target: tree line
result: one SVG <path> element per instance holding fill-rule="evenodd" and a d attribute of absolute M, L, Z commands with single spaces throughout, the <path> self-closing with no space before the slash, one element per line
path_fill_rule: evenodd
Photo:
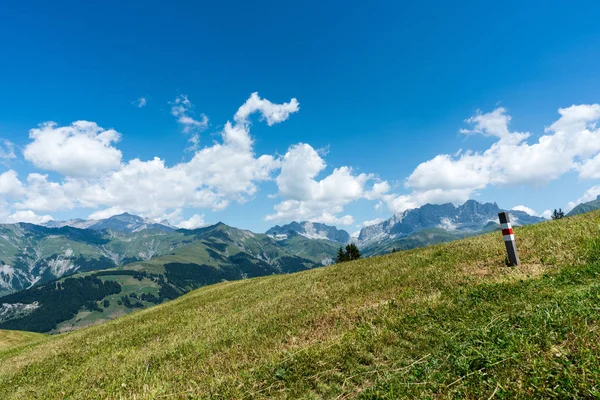
<path fill-rule="evenodd" d="M 358 248 L 355 244 L 351 243 L 351 244 L 346 245 L 345 249 L 342 247 L 339 248 L 338 253 L 336 260 L 336 263 L 346 262 L 347 261 L 356 260 L 361 258 L 360 252 Z"/>

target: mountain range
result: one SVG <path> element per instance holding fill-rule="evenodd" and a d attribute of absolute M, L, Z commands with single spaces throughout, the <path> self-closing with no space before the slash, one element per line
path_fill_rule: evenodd
<path fill-rule="evenodd" d="M 404 211 L 381 223 L 362 228 L 358 237 L 359 248 L 367 249 L 387 243 L 392 245 L 394 241 L 406 238 L 424 231 L 429 231 L 432 235 L 437 236 L 442 233 L 455 238 L 486 232 L 499 226 L 498 219 L 498 213 L 503 210 L 495 203 L 480 203 L 474 200 L 469 200 L 456 208 L 452 203 L 440 204 L 426 204 L 422 207 Z M 512 225 L 526 225 L 544 221 L 544 218 L 530 215 L 523 211 L 511 210 L 510 213 Z"/>
<path fill-rule="evenodd" d="M 107 229 L 122 232 L 132 233 L 147 229 L 155 229 L 167 231 L 178 229 L 165 220 L 158 223 L 151 220 L 127 213 L 115 215 L 108 218 L 99 220 L 93 219 L 88 220 L 80 219 L 73 219 L 65 221 L 50 221 L 41 225 L 51 228 L 59 228 L 67 226 L 82 229 L 102 230 Z"/>
<path fill-rule="evenodd" d="M 100 220 L 85 220 L 53 221 L 41 226 L 23 223 L 0 225 L 0 297 L 0 328 L 24 329 L 38 331 L 64 331 L 110 319 L 138 308 L 150 306 L 175 297 L 206 284 L 257 276 L 293 272 L 322 266 L 334 262 L 338 249 L 348 243 L 356 242 L 364 256 L 369 256 L 449 241 L 498 229 L 497 214 L 501 210 L 496 203 L 481 203 L 471 200 L 458 207 L 451 204 L 427 205 L 395 215 L 381 223 L 363 228 L 356 240 L 345 231 L 325 224 L 306 221 L 271 227 L 264 235 L 236 228 L 221 223 L 194 230 L 178 229 L 165 221 L 158 223 L 127 213 Z M 510 211 L 513 224 L 522 226 L 544 220 L 519 211 Z M 87 293 L 56 303 L 59 293 Z M 107 304 L 104 310 L 97 304 Z"/>
<path fill-rule="evenodd" d="M 24 223 L 12 224 L 0 224 L 0 294 L 29 288 L 73 273 L 114 268 L 134 263 L 154 261 L 161 257 L 173 257 L 186 258 L 190 262 L 218 267 L 228 264 L 240 253 L 256 262 L 266 263 L 277 269 L 287 270 L 286 263 L 297 264 L 323 265 L 322 261 L 330 255 L 313 257 L 310 252 L 302 251 L 303 242 L 311 240 L 303 237 L 282 245 L 268 236 L 234 228 L 221 223 L 196 230 L 175 229 L 167 224 L 150 223 L 142 218 L 128 214 L 121 214 L 102 220 L 87 221 L 75 220 L 64 222 L 55 222 L 48 227 Z M 185 257 L 192 249 L 195 257 Z"/>

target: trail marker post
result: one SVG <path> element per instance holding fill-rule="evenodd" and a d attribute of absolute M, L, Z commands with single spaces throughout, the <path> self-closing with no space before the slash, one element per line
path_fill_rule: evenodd
<path fill-rule="evenodd" d="M 498 214 L 505 243 L 508 255 L 509 266 L 518 266 L 520 263 L 513 231 L 510 221 L 508 212 L 501 212 Z"/>

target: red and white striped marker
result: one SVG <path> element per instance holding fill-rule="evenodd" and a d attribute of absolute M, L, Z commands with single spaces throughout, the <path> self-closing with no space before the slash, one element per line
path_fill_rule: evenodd
<path fill-rule="evenodd" d="M 506 212 L 499 212 L 499 216 L 502 232 L 504 239 L 508 255 L 509 265 L 512 266 L 518 266 L 520 262 L 518 254 L 514 235 L 512 227 L 510 223 L 509 214 Z"/>

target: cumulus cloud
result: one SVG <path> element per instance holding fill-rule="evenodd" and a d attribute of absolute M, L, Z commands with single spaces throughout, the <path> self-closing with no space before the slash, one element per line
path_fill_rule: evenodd
<path fill-rule="evenodd" d="M 43 224 L 54 219 L 49 215 L 38 215 L 34 212 L 30 210 L 22 210 L 14 213 L 8 216 L 5 221 L 7 223 L 15 223 L 22 222 L 36 224 Z"/>
<path fill-rule="evenodd" d="M 111 145 L 120 140 L 120 134 L 113 129 L 105 130 L 94 122 L 84 121 L 77 121 L 68 126 L 58 127 L 56 123 L 52 122 L 45 123 L 36 128 L 30 130 L 29 137 L 33 140 L 24 148 L 24 158 L 39 168 L 50 171 L 54 171 L 69 177 L 96 177 L 107 171 L 117 169 L 120 164 L 122 155 L 120 151 Z"/>
<path fill-rule="evenodd" d="M 406 195 L 385 197 L 385 202 L 392 211 L 400 212 L 408 208 L 417 207 L 427 202 L 438 203 L 449 201 L 455 203 L 462 202 L 473 196 L 474 193 L 491 185 L 524 185 L 539 186 L 556 179 L 570 171 L 577 171 L 581 178 L 600 178 L 600 130 L 595 127 L 600 117 L 600 104 L 576 105 L 559 109 L 560 118 L 544 130 L 544 134 L 535 140 L 529 132 L 514 132 L 509 129 L 511 118 L 504 107 L 498 108 L 489 113 L 479 113 L 465 121 L 474 127 L 460 131 L 466 134 L 479 134 L 497 139 L 487 150 L 481 152 L 469 151 L 453 154 L 442 154 L 418 165 L 406 180 L 404 185 L 412 192 Z"/>
<path fill-rule="evenodd" d="M 170 166 L 162 159 L 158 157 L 145 161 L 136 158 L 123 163 L 96 176 L 68 175 L 61 181 L 52 181 L 47 174 L 32 173 L 21 183 L 14 171 L 0 175 L 0 194 L 13 196 L 16 200 L 11 206 L 18 210 L 48 211 L 67 210 L 80 207 L 100 209 L 88 216 L 93 219 L 104 218 L 127 211 L 154 219 L 159 219 L 187 208 L 206 208 L 217 210 L 225 208 L 232 202 L 242 203 L 251 199 L 257 192 L 257 183 L 271 179 L 274 171 L 280 167 L 280 161 L 271 155 L 256 156 L 253 147 L 253 140 L 250 134 L 249 112 L 259 112 L 267 120 L 282 122 L 293 110 L 286 106 L 285 112 L 278 109 L 278 105 L 259 98 L 262 107 L 245 107 L 246 103 L 256 103 L 256 95 L 252 95 L 242 107 L 245 112 L 237 112 L 233 122 L 227 122 L 221 133 L 221 141 L 196 151 L 190 160 Z M 106 132 L 93 123 L 78 123 L 65 127 L 43 125 L 52 130 L 52 135 L 67 132 L 62 136 L 71 137 L 86 127 L 85 131 L 98 130 L 97 136 Z M 66 164 L 65 160 L 56 161 L 47 156 L 52 162 Z M 36 142 L 41 134 L 37 133 L 31 137 Z M 108 138 L 103 138 L 104 143 L 112 143 Z"/>
<path fill-rule="evenodd" d="M 87 218 L 87 219 L 91 220 L 95 220 L 106 219 L 116 215 L 124 214 L 125 210 L 119 206 L 114 206 L 108 208 L 96 211 L 90 214 Z"/>
<path fill-rule="evenodd" d="M 332 173 L 319 180 L 315 178 L 326 168 L 326 163 L 314 148 L 303 142 L 290 147 L 281 162 L 281 170 L 276 180 L 278 188 L 278 196 L 285 199 L 275 206 L 275 213 L 267 216 L 265 220 L 307 220 L 332 224 L 349 225 L 355 221 L 351 215 L 338 216 L 343 212 L 344 206 L 353 201 L 364 198 L 371 199 L 380 197 L 390 188 L 386 182 L 375 182 L 375 176 L 370 174 L 355 174 L 351 167 L 345 166 L 333 169 Z"/>
<path fill-rule="evenodd" d="M 185 229 L 196 229 L 207 225 L 204 220 L 204 215 L 194 214 L 190 219 L 182 221 L 177 224 L 177 227 Z"/>
<path fill-rule="evenodd" d="M 12 199 L 20 198 L 25 194 L 25 190 L 22 184 L 18 178 L 16 171 L 10 170 L 0 174 L 0 197 Z"/>
<path fill-rule="evenodd" d="M 506 110 L 504 107 L 500 107 L 489 113 L 482 114 L 480 110 L 477 111 L 476 115 L 465 120 L 465 122 L 474 125 L 473 129 L 461 129 L 460 132 L 464 134 L 481 134 L 485 136 L 494 136 L 500 138 L 506 137 L 510 135 L 508 128 L 508 125 L 511 120 L 510 116 L 506 114 Z"/>
<path fill-rule="evenodd" d="M 27 176 L 25 185 L 23 185 L 25 189 L 23 198 L 12 206 L 15 208 L 23 210 L 30 209 L 36 211 L 52 211 L 72 209 L 79 200 L 77 198 L 78 192 L 70 189 L 75 180 L 67 179 L 65 184 L 49 181 L 47 174 L 32 173 Z"/>
<path fill-rule="evenodd" d="M 532 209 L 526 206 L 523 205 L 519 205 L 512 208 L 512 210 L 518 211 L 522 211 L 532 216 L 537 216 L 537 213 Z"/>
<path fill-rule="evenodd" d="M 547 219 L 551 219 L 552 214 L 552 210 L 548 210 L 550 209 L 546 210 L 540 214 L 541 217 Z"/>
<path fill-rule="evenodd" d="M 258 111 L 269 126 L 282 122 L 288 119 L 291 114 L 299 111 L 299 103 L 296 98 L 292 98 L 289 102 L 281 104 L 275 104 L 266 99 L 260 98 L 257 92 L 253 92 L 250 97 L 238 110 L 235 115 L 234 120 L 238 123 L 244 124 L 248 122 L 248 117 L 252 114 Z"/>
<path fill-rule="evenodd" d="M 68 126 L 46 123 L 30 131 L 31 142 L 24 149 L 24 158 L 39 168 L 64 175 L 58 181 L 43 173 L 30 173 L 21 181 L 13 169 L 0 174 L 0 199 L 11 199 L 10 211 L 2 214 L 5 219 L 16 212 L 42 213 L 83 207 L 97 210 L 89 217 L 102 218 L 127 211 L 157 220 L 170 216 L 187 227 L 203 222 L 203 215 L 195 214 L 188 220 L 181 221 L 182 210 L 199 209 L 222 210 L 233 202 L 243 203 L 252 199 L 258 191 L 258 183 L 275 178 L 279 202 L 266 220 L 307 220 L 344 225 L 354 224 L 354 218 L 344 211 L 347 205 L 357 200 L 372 200 L 396 213 L 428 203 L 462 203 L 481 190 L 493 185 L 540 185 L 573 171 L 583 179 L 600 179 L 600 131 L 596 126 L 600 118 L 600 105 L 577 105 L 559 109 L 559 118 L 539 136 L 510 130 L 511 117 L 502 106 L 489 113 L 478 112 L 466 121 L 471 127 L 462 130 L 463 134 L 487 136 L 493 142 L 483 151 L 464 151 L 439 155 L 418 165 L 404 181 L 405 193 L 392 193 L 391 185 L 372 174 L 359 173 L 349 166 L 339 166 L 328 171 L 324 156 L 308 144 L 300 143 L 291 146 L 282 157 L 255 154 L 251 118 L 253 113 L 268 125 L 283 122 L 300 108 L 297 100 L 276 104 L 253 93 L 223 126 L 219 140 L 200 149 L 198 138 L 192 139 L 194 153 L 190 160 L 171 165 L 158 157 L 147 160 L 134 159 L 124 162 L 116 145 L 122 136 L 113 129 L 106 130 L 93 122 L 77 121 Z M 186 132 L 195 135 L 208 124 L 208 117 L 195 118 L 191 102 L 184 94 L 171 103 L 171 111 Z M 577 202 L 596 195 L 593 188 Z M 9 157 L 15 152 L 5 143 Z M 535 211 L 519 205 L 526 213 Z"/>

